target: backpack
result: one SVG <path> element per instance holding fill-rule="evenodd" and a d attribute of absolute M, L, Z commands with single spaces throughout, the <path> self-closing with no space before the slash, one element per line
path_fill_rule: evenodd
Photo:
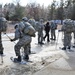
<path fill-rule="evenodd" d="M 5 32 L 7 28 L 6 19 L 2 17 L 0 17 L 0 32 Z"/>
<path fill-rule="evenodd" d="M 36 29 L 35 27 L 36 31 L 42 31 L 44 28 L 44 24 L 40 24 L 39 22 L 36 22 Z"/>
<path fill-rule="evenodd" d="M 33 37 L 35 37 L 35 32 L 36 32 L 34 28 L 30 23 L 26 22 L 24 22 L 25 28 L 24 26 L 23 33 L 29 35 Z"/>
<path fill-rule="evenodd" d="M 74 22 L 70 20 L 71 21 L 69 21 L 64 24 L 65 26 L 65 31 L 69 33 L 70 32 L 74 32 L 75 31 L 75 27 Z"/>
<path fill-rule="evenodd" d="M 57 25 L 56 24 L 52 22 L 50 26 L 52 30 L 53 30 L 57 29 Z"/>

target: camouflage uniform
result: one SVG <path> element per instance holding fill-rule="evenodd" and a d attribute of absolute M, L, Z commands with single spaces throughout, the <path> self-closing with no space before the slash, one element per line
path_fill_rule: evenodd
<path fill-rule="evenodd" d="M 30 54 L 29 53 L 29 46 L 31 42 L 31 37 L 28 35 L 24 35 L 23 37 L 19 39 L 19 40 L 15 46 L 15 50 L 16 56 L 20 56 L 20 50 L 22 46 L 24 49 L 25 56 L 26 55 Z"/>
<path fill-rule="evenodd" d="M 64 47 L 67 47 L 67 45 L 69 49 L 71 46 L 71 40 L 72 36 L 71 38 L 71 33 L 68 33 L 64 32 L 64 45 L 63 43 Z"/>
<path fill-rule="evenodd" d="M 71 20 L 65 20 L 64 25 L 62 27 L 62 31 L 64 31 L 64 39 L 63 43 L 64 47 L 63 46 L 62 50 L 66 50 L 67 46 L 69 50 L 71 46 L 71 37 L 72 39 L 71 34 L 72 32 L 71 31 L 72 29 L 71 28 L 67 28 L 66 24 L 67 26 L 68 24 L 70 21 Z M 71 25 L 71 24 L 70 23 L 70 25 Z M 71 30 L 70 31 L 70 29 L 71 29 Z"/>
<path fill-rule="evenodd" d="M 43 41 L 43 28 L 44 30 L 43 20 L 41 18 L 40 21 L 38 24 L 38 44 L 44 44 Z"/>
<path fill-rule="evenodd" d="M 19 40 L 15 46 L 14 48 L 15 50 L 16 56 L 20 57 L 18 56 L 20 56 L 20 50 L 22 46 L 24 49 L 24 59 L 27 59 L 28 61 L 29 57 L 28 54 L 29 56 L 29 49 L 31 41 L 31 36 L 26 34 L 24 34 L 22 30 L 24 29 L 22 28 L 25 28 L 24 22 L 26 22 L 24 21 L 20 23 L 19 23 L 18 27 L 15 32 L 15 39 L 14 37 L 13 41 L 17 39 L 19 39 Z M 20 60 L 21 62 L 21 57 L 19 58 Z"/>
<path fill-rule="evenodd" d="M 55 23 L 51 22 L 50 29 L 51 27 L 51 40 L 56 40 L 56 36 L 55 33 L 56 27 Z"/>

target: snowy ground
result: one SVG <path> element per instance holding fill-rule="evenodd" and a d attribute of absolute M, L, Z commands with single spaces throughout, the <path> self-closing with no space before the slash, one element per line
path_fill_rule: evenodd
<path fill-rule="evenodd" d="M 30 63 L 28 63 L 23 65 L 18 63 L 13 63 L 10 59 L 11 56 L 15 57 L 14 46 L 17 41 L 14 43 L 15 42 L 10 42 L 9 37 L 8 39 L 8 35 L 11 39 L 12 38 L 14 37 L 14 34 L 13 33 L 4 35 L 3 33 L 2 38 L 2 40 L 4 48 L 4 52 L 5 56 L 3 58 L 3 64 L 0 64 L 0 75 L 58 75 L 56 74 L 62 75 L 75 75 L 75 71 L 74 73 L 75 68 L 74 63 L 75 63 L 74 59 L 75 61 L 75 52 L 64 51 L 60 50 L 59 47 L 63 47 L 62 39 L 63 37 L 63 33 L 61 32 L 57 33 L 59 32 L 57 31 L 56 30 L 57 38 L 56 42 L 52 41 L 50 41 L 50 43 L 45 42 L 45 45 L 36 45 L 37 41 L 37 35 L 36 38 L 32 38 L 31 49 L 32 52 L 36 52 L 36 54 L 31 54 L 30 56 L 30 60 L 34 62 Z M 0 63 L 2 59 L 2 58 L 1 56 L 0 59 Z M 71 71 L 70 73 L 65 71 Z M 72 38 L 72 42 L 73 44 L 73 40 Z M 64 71 L 66 73 L 63 73 Z M 72 49 L 74 50 L 73 47 Z M 72 73 L 73 70 L 73 74 Z M 62 73 L 60 73 L 61 71 Z M 49 73 L 50 72 L 52 73 Z M 55 72 L 57 73 L 54 73 Z"/>

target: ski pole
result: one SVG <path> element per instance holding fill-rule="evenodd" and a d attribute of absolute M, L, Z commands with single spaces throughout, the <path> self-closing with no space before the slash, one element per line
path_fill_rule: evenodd
<path fill-rule="evenodd" d="M 11 38 L 6 34 L 6 35 L 11 41 Z M 14 41 L 13 42 L 16 44 Z"/>

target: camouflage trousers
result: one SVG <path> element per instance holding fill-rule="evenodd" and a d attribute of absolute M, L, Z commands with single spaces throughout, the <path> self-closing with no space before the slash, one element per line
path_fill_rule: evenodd
<path fill-rule="evenodd" d="M 63 43 L 64 47 L 69 46 L 71 46 L 71 42 L 72 36 L 71 38 L 71 33 L 64 33 L 64 42 L 63 40 L 64 44 Z"/>
<path fill-rule="evenodd" d="M 44 41 L 43 40 L 43 32 L 38 32 L 38 43 L 42 42 L 41 43 Z"/>
<path fill-rule="evenodd" d="M 51 30 L 51 37 L 52 39 L 56 39 L 55 30 Z"/>
<path fill-rule="evenodd" d="M 3 54 L 3 47 L 2 43 L 1 32 L 0 33 L 0 54 Z"/>
<path fill-rule="evenodd" d="M 29 54 L 30 45 L 31 41 L 31 37 L 27 35 L 26 35 L 20 39 L 17 43 L 14 48 L 15 48 L 15 52 L 16 56 L 19 56 L 20 54 L 20 50 L 23 46 L 24 50 L 24 54 L 27 55 Z"/>

